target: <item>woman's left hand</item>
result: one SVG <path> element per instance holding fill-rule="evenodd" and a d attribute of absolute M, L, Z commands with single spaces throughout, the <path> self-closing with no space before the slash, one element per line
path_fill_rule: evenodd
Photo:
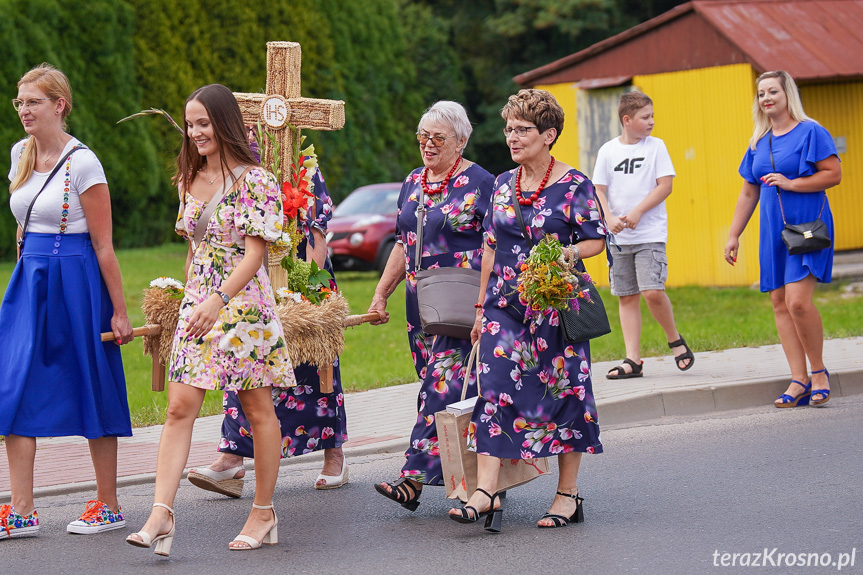
<path fill-rule="evenodd" d="M 130 342 L 134 339 L 132 327 L 131 323 L 127 315 L 120 315 L 114 314 L 111 319 L 111 329 L 114 336 L 114 343 L 117 345 L 122 345 Z"/>
<path fill-rule="evenodd" d="M 476 319 L 473 327 L 471 331 L 470 340 L 472 344 L 476 344 L 479 340 L 481 336 L 482 330 L 482 326 L 483 314 L 482 309 L 477 309 Z"/>
<path fill-rule="evenodd" d="M 203 336 L 214 326 L 218 318 L 219 312 L 224 305 L 222 300 L 217 294 L 213 294 L 194 308 L 188 320 L 186 331 L 189 336 L 196 338 Z"/>
<path fill-rule="evenodd" d="M 761 181 L 767 185 L 771 186 L 775 186 L 785 190 L 792 191 L 792 187 L 793 185 L 789 179 L 780 173 L 769 173 L 762 177 Z"/>

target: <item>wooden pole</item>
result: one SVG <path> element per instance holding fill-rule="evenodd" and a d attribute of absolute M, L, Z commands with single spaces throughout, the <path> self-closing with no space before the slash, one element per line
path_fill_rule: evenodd
<path fill-rule="evenodd" d="M 159 362 L 158 353 L 152 357 L 152 371 L 151 390 L 159 392 L 163 391 L 165 387 L 166 369 L 164 365 Z M 351 315 L 346 317 L 343 323 L 344 327 L 352 327 L 380 319 L 380 315 L 377 311 L 365 314 Z M 321 390 L 326 393 L 333 391 L 333 366 L 319 368 L 319 373 L 321 381 Z M 161 326 L 157 324 L 150 324 L 132 329 L 134 337 L 145 336 L 155 336 L 161 334 Z M 100 337 L 102 342 L 116 341 L 113 332 L 103 332 Z"/>
<path fill-rule="evenodd" d="M 134 329 L 133 330 L 133 336 L 137 337 L 142 336 L 149 335 L 153 336 L 161 334 L 161 326 L 157 324 L 148 324 Z M 101 341 L 105 342 L 116 341 L 113 332 L 105 332 L 101 334 Z"/>

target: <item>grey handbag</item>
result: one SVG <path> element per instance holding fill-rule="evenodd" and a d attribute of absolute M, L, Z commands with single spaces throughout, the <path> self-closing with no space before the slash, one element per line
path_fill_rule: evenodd
<path fill-rule="evenodd" d="M 449 267 L 423 270 L 421 266 L 423 235 L 423 227 L 425 216 L 425 194 L 421 187 L 418 199 L 417 217 L 418 221 L 415 260 L 418 305 L 422 330 L 431 335 L 445 336 L 468 340 L 476 319 L 476 309 L 474 305 L 479 299 L 480 271 L 467 268 Z"/>

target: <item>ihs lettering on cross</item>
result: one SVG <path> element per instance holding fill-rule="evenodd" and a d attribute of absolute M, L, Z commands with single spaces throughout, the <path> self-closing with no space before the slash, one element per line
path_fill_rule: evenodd
<path fill-rule="evenodd" d="M 291 160 L 293 144 L 292 130 L 287 129 L 289 124 L 299 129 L 335 131 L 343 128 L 345 121 L 344 102 L 339 100 L 301 98 L 301 45 L 294 42 L 267 42 L 267 70 L 266 93 L 234 93 L 247 125 L 260 125 L 275 136 L 275 140 L 280 143 L 281 167 L 287 166 Z M 267 137 L 264 142 L 259 142 L 263 149 L 262 164 L 271 166 L 273 150 Z"/>

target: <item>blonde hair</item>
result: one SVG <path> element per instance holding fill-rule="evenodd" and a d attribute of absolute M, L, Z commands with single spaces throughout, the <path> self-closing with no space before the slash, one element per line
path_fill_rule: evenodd
<path fill-rule="evenodd" d="M 43 63 L 29 71 L 19 80 L 17 86 L 20 90 L 21 85 L 33 83 L 51 100 L 56 101 L 62 98 L 64 102 L 64 106 L 60 116 L 63 121 L 63 131 L 67 130 L 66 119 L 71 112 L 73 106 L 71 89 L 69 81 L 65 74 L 50 64 Z M 24 143 L 24 149 L 18 163 L 16 175 L 10 185 L 10 194 L 30 179 L 35 168 L 36 154 L 37 150 L 35 144 L 29 146 L 31 138 Z"/>
<path fill-rule="evenodd" d="M 564 111 L 556 99 L 550 92 L 539 89 L 521 89 L 517 94 L 509 96 L 508 101 L 501 110 L 501 115 L 504 120 L 518 119 L 532 123 L 536 125 L 540 133 L 544 132 L 551 128 L 556 130 L 556 138 L 549 146 L 550 150 L 562 132 L 564 125 Z"/>
<path fill-rule="evenodd" d="M 778 70 L 763 73 L 756 80 L 756 93 L 753 105 L 754 130 L 750 142 L 750 149 L 755 150 L 758 141 L 772 129 L 772 123 L 768 116 L 764 113 L 759 104 L 758 91 L 758 85 L 765 79 L 777 78 L 786 96 L 788 112 L 792 119 L 798 122 L 815 121 L 805 114 L 797 85 L 791 76 L 786 71 Z"/>

